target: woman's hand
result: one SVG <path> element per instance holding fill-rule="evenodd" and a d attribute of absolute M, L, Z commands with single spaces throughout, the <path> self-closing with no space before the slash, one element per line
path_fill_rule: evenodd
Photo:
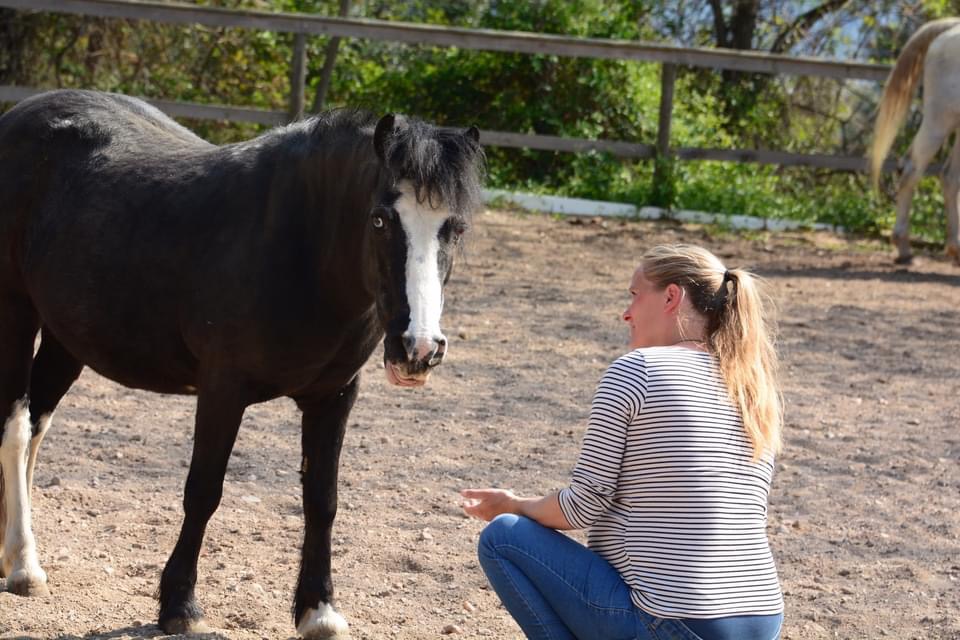
<path fill-rule="evenodd" d="M 464 499 L 462 506 L 465 513 L 471 516 L 488 522 L 502 513 L 518 513 L 518 499 L 511 491 L 502 489 L 463 489 L 460 493 Z"/>
<path fill-rule="evenodd" d="M 543 497 L 523 498 L 516 496 L 512 491 L 501 489 L 465 489 L 460 492 L 464 500 L 462 507 L 467 514 L 488 522 L 502 513 L 510 513 L 530 518 L 545 526 L 560 530 L 568 530 L 572 528 L 561 510 L 557 492 L 555 492 Z"/>

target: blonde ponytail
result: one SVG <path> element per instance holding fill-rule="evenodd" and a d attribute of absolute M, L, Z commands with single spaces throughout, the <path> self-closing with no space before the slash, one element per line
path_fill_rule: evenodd
<path fill-rule="evenodd" d="M 707 319 L 707 345 L 717 357 L 720 371 L 732 403 L 739 408 L 746 433 L 753 444 L 754 460 L 759 460 L 765 453 L 776 454 L 782 449 L 783 404 L 778 384 L 778 360 L 774 346 L 775 326 L 766 309 L 765 297 L 759 289 L 760 279 L 743 269 L 727 270 L 717 257 L 703 248 L 686 245 L 656 246 L 644 255 L 641 263 L 644 276 L 658 288 L 664 288 L 673 282 L 686 291 L 694 308 Z"/>
<path fill-rule="evenodd" d="M 778 365 L 777 357 L 773 344 L 773 328 L 765 313 L 763 298 L 758 289 L 756 277 L 746 271 L 736 269 L 729 271 L 725 306 L 719 311 L 714 331 L 708 336 L 708 344 L 718 358 L 720 370 L 732 402 L 740 408 L 745 429 L 754 446 L 754 459 L 758 459 L 764 452 L 779 453 L 782 447 L 782 398 L 776 381 Z"/>

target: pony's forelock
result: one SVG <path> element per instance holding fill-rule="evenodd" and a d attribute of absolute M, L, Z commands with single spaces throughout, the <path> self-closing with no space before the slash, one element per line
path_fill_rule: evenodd
<path fill-rule="evenodd" d="M 484 170 L 484 155 L 481 146 L 467 135 L 455 130 L 437 127 L 418 120 L 403 118 L 386 142 L 384 153 L 385 160 L 396 181 L 410 181 L 419 202 L 428 202 L 431 207 L 446 206 L 453 215 L 466 219 L 482 204 L 482 181 Z"/>

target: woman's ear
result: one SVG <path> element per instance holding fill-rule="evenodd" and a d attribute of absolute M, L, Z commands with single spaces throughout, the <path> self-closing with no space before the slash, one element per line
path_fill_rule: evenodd
<path fill-rule="evenodd" d="M 664 292 L 664 310 L 666 313 L 673 314 L 677 313 L 684 298 L 685 292 L 679 285 L 672 283 L 667 285 Z"/>

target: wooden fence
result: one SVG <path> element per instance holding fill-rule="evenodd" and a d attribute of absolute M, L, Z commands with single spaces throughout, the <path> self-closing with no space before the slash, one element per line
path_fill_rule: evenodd
<path fill-rule="evenodd" d="M 595 140 L 483 130 L 480 138 L 485 145 L 569 152 L 597 151 L 628 158 L 650 158 L 669 155 L 686 160 L 698 159 L 826 168 L 835 170 L 866 171 L 865 157 L 824 154 L 805 154 L 771 150 L 676 148 L 669 146 L 676 66 L 689 66 L 775 74 L 785 74 L 883 82 L 891 68 L 886 65 L 787 56 L 750 51 L 681 47 L 632 41 L 583 38 L 509 31 L 458 28 L 388 21 L 204 7 L 173 2 L 122 0 L 0 0 L 0 7 L 171 23 L 257 29 L 296 34 L 291 72 L 290 104 L 287 112 L 149 99 L 151 103 L 173 116 L 253 122 L 274 126 L 304 114 L 304 71 L 306 67 L 306 37 L 316 35 L 363 38 L 417 44 L 520 53 L 655 62 L 662 63 L 662 88 L 656 145 L 625 141 Z M 19 101 L 41 89 L 0 85 L 0 101 Z M 886 162 L 885 170 L 893 170 L 895 161 Z"/>

